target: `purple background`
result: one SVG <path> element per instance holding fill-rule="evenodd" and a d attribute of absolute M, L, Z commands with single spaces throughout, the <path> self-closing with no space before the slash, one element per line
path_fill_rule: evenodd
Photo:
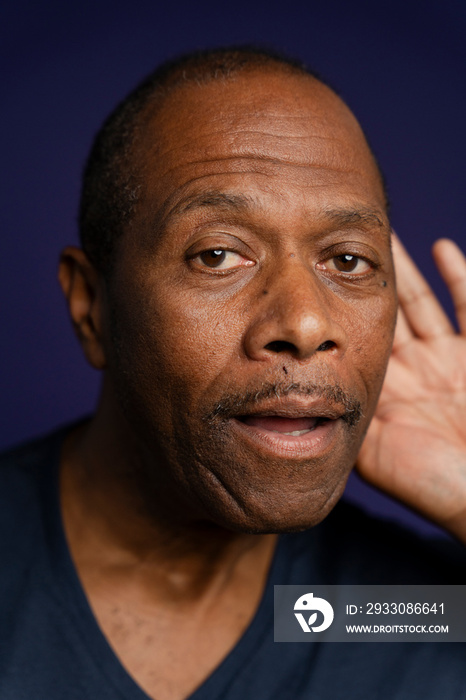
<path fill-rule="evenodd" d="M 447 235 L 464 244 L 464 183 L 466 108 L 465 84 L 466 4 L 461 0 L 366 2 L 362 0 L 263 2 L 238 0 L 233 3 L 207 2 L 158 3 L 145 0 L 121 1 L 6 0 L 0 10 L 0 49 L 2 68 L 1 150 L 2 174 L 0 303 L 1 307 L 1 388 L 0 447 L 6 447 L 92 410 L 98 390 L 98 374 L 85 364 L 70 327 L 56 280 L 57 253 L 67 243 L 76 242 L 76 213 L 81 168 L 95 130 L 117 101 L 160 61 L 181 51 L 236 42 L 263 42 L 300 57 L 321 72 L 345 97 L 364 126 L 386 174 L 393 205 L 393 224 L 444 301 L 447 296 L 430 259 L 430 246 L 437 237 Z M 426 527 L 413 515 L 352 478 L 350 494 L 369 508 L 398 517 L 418 528 Z"/>

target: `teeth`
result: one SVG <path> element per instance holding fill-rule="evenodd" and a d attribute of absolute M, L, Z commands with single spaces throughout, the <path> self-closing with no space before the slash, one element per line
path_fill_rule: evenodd
<path fill-rule="evenodd" d="M 311 431 L 309 429 L 305 429 L 303 430 L 298 430 L 289 432 L 273 431 L 282 435 L 295 436 L 301 436 Z"/>

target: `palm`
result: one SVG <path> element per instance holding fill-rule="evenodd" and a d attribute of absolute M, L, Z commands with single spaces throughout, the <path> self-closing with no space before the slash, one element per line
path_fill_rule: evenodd
<path fill-rule="evenodd" d="M 395 243 L 395 254 L 400 302 L 400 309 L 394 346 L 378 407 L 358 459 L 358 469 L 367 480 L 415 508 L 462 537 L 466 534 L 466 262 L 452 242 L 438 242 L 435 250 L 438 266 L 450 289 L 457 311 L 460 333 L 456 333 L 423 279 L 403 249 Z"/>

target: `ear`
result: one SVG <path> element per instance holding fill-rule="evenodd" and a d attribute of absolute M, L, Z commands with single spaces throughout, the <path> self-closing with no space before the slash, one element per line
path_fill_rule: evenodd
<path fill-rule="evenodd" d="M 69 246 L 61 254 L 59 266 L 58 278 L 68 304 L 71 319 L 76 333 L 89 363 L 96 369 L 105 369 L 106 363 L 102 336 L 103 324 L 103 282 L 101 277 L 82 250 L 76 247 Z"/>

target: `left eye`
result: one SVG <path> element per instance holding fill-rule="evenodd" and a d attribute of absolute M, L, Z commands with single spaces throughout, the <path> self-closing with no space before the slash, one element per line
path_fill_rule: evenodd
<path fill-rule="evenodd" d="M 326 263 L 327 268 L 343 273 L 362 274 L 370 270 L 371 266 L 368 261 L 361 257 L 349 254 L 344 254 L 330 258 Z"/>
<path fill-rule="evenodd" d="M 192 258 L 195 263 L 203 267 L 220 270 L 227 270 L 242 266 L 247 266 L 254 265 L 253 261 L 249 260 L 238 253 L 232 251 L 221 249 L 210 249 L 202 252 Z"/>

